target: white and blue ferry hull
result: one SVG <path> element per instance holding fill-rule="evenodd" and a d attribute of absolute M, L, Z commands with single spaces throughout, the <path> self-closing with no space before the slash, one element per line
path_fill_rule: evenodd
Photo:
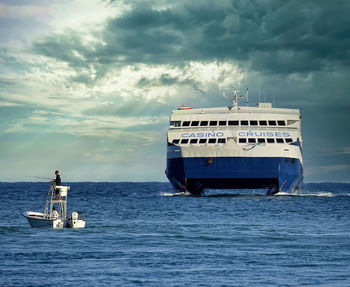
<path fill-rule="evenodd" d="M 167 169 L 167 177 L 175 189 L 180 190 L 187 190 L 194 194 L 200 195 L 205 188 L 222 189 L 267 189 L 271 195 L 281 191 L 290 192 L 300 188 L 303 180 L 303 166 L 301 156 L 300 146 L 295 145 L 279 146 L 280 152 L 274 147 L 274 152 L 270 152 L 270 156 L 266 156 L 266 147 L 253 147 L 254 151 L 249 151 L 244 156 L 238 152 L 235 154 L 230 151 L 228 156 L 226 150 L 218 148 L 207 155 L 201 156 L 200 152 L 191 156 L 188 152 L 184 151 L 181 147 L 169 144 L 168 148 Z M 284 152 L 288 148 L 288 153 Z"/>

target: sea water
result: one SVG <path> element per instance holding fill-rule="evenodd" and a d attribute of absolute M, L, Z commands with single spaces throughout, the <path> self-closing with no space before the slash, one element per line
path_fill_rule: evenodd
<path fill-rule="evenodd" d="M 81 230 L 66 229 L 62 230 L 31 228 L 21 213 L 28 210 L 43 211 L 48 183 L 0 183 L 0 286 L 298 286 L 350 286 L 350 184 L 307 184 L 299 194 L 284 194 L 276 196 L 263 196 L 252 191 L 208 191 L 204 197 L 173 196 L 162 196 L 173 192 L 169 183 L 72 183 L 68 199 L 69 211 L 79 211 L 86 221 L 86 228 Z"/>

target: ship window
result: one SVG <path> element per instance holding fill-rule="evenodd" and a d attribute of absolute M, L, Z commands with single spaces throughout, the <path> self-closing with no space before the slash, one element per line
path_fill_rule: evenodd
<path fill-rule="evenodd" d="M 187 139 L 182 139 L 181 142 L 181 144 L 187 144 L 189 140 Z"/>
<path fill-rule="evenodd" d="M 190 125 L 190 121 L 184 121 L 182 125 L 183 126 L 189 126 Z"/>
<path fill-rule="evenodd" d="M 251 126 L 257 126 L 258 124 L 259 123 L 255 120 L 251 120 L 250 123 Z"/>
<path fill-rule="evenodd" d="M 276 121 L 272 120 L 269 120 L 268 122 L 270 126 L 276 126 Z"/>
<path fill-rule="evenodd" d="M 267 122 L 268 121 L 263 120 L 259 121 L 260 126 L 267 126 Z"/>
<path fill-rule="evenodd" d="M 291 138 L 287 138 L 285 139 L 286 143 L 289 143 L 293 141 Z"/>
<path fill-rule="evenodd" d="M 283 138 L 277 138 L 276 141 L 278 143 L 284 143 L 284 142 Z"/>
<path fill-rule="evenodd" d="M 240 138 L 239 141 L 239 143 L 246 143 L 246 138 Z"/>
<path fill-rule="evenodd" d="M 242 120 L 241 123 L 241 125 L 248 125 L 248 121 L 244 120 Z"/>
<path fill-rule="evenodd" d="M 273 138 L 267 138 L 267 143 L 274 143 L 275 142 Z"/>
<path fill-rule="evenodd" d="M 279 124 L 277 125 L 281 126 L 285 126 L 286 125 L 284 120 L 280 120 L 276 122 Z"/>
<path fill-rule="evenodd" d="M 191 124 L 191 126 L 198 126 L 199 125 L 199 121 L 192 121 Z"/>
<path fill-rule="evenodd" d="M 287 120 L 287 125 L 291 125 L 299 121 L 297 120 Z"/>
<path fill-rule="evenodd" d="M 256 143 L 256 139 L 254 138 L 249 138 L 248 141 L 248 143 Z"/>
<path fill-rule="evenodd" d="M 216 139 L 215 138 L 211 138 L 211 140 L 210 138 L 208 142 L 211 143 L 216 143 Z"/>
<path fill-rule="evenodd" d="M 287 156 L 285 159 L 285 162 L 289 162 L 289 158 Z"/>
<path fill-rule="evenodd" d="M 207 140 L 208 139 L 199 139 L 199 143 L 201 144 L 205 144 Z"/>
<path fill-rule="evenodd" d="M 265 139 L 263 138 L 258 138 L 258 143 L 265 143 Z"/>
<path fill-rule="evenodd" d="M 181 126 L 181 121 L 170 121 L 170 126 L 179 127 Z"/>
<path fill-rule="evenodd" d="M 192 144 L 196 144 L 198 140 L 199 139 L 191 139 L 190 142 Z"/>
<path fill-rule="evenodd" d="M 295 158 L 292 158 L 291 161 L 291 163 L 295 163 Z"/>
<path fill-rule="evenodd" d="M 200 126 L 208 126 L 208 121 L 201 121 L 200 124 Z"/>
<path fill-rule="evenodd" d="M 226 126 L 227 124 L 227 122 L 225 121 L 219 121 L 219 125 L 222 126 Z"/>
<path fill-rule="evenodd" d="M 210 124 L 208 125 L 213 126 L 217 126 L 217 121 L 210 121 Z"/>
<path fill-rule="evenodd" d="M 180 140 L 179 139 L 175 139 L 171 142 L 174 144 L 178 144 Z"/>
<path fill-rule="evenodd" d="M 228 121 L 228 125 L 237 125 L 240 123 L 236 120 L 234 121 Z"/>
<path fill-rule="evenodd" d="M 224 138 L 219 138 L 218 141 L 218 143 L 226 143 L 226 139 Z"/>

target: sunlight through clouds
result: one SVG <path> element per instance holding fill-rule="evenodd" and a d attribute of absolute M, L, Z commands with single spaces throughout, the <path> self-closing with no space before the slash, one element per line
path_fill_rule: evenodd
<path fill-rule="evenodd" d="M 139 176 L 137 180 L 164 180 L 166 132 L 171 111 L 184 104 L 196 107 L 227 106 L 231 102 L 221 94 L 236 85 L 243 91 L 248 87 L 251 104 L 255 104 L 260 88 L 264 97 L 281 107 L 300 108 L 303 118 L 304 153 L 306 174 L 311 179 L 321 181 L 327 171 L 332 179 L 345 179 L 349 171 L 348 133 L 343 130 L 349 123 L 350 91 L 348 46 L 349 6 L 346 1 L 339 1 L 339 5 L 329 6 L 327 1 L 304 1 L 302 5 L 287 1 L 249 2 L 240 0 L 222 1 L 212 5 L 210 1 L 168 1 L 162 0 L 140 1 L 86 0 L 63 1 L 6 1 L 0 5 L 0 124 L 1 157 L 8 165 L 19 164 L 17 170 L 25 170 L 36 160 L 38 172 L 49 167 L 46 158 L 70 172 L 73 180 L 81 179 L 73 167 L 79 167 L 87 173 L 94 169 L 99 170 L 94 176 L 101 180 L 117 180 L 132 179 L 132 165 Z M 127 165 L 129 170 L 117 175 L 115 171 Z M 11 170 L 4 170 L 7 176 L 11 178 Z M 152 164 L 145 163 L 144 158 L 149 158 Z M 142 172 L 148 168 L 147 176 Z"/>

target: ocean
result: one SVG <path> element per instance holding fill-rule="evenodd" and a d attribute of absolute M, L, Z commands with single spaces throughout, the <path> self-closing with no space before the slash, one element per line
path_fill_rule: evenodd
<path fill-rule="evenodd" d="M 274 196 L 263 196 L 254 191 L 208 191 L 204 197 L 163 196 L 173 191 L 169 183 L 70 183 L 71 189 L 68 200 L 69 211 L 79 211 L 86 221 L 86 228 L 81 230 L 66 229 L 62 230 L 31 228 L 22 214 L 25 210 L 42 211 L 48 187 L 48 183 L 0 183 L 0 286 L 168 286 L 350 286 L 350 184 L 340 183 L 306 184 L 299 194 L 285 194 Z"/>

